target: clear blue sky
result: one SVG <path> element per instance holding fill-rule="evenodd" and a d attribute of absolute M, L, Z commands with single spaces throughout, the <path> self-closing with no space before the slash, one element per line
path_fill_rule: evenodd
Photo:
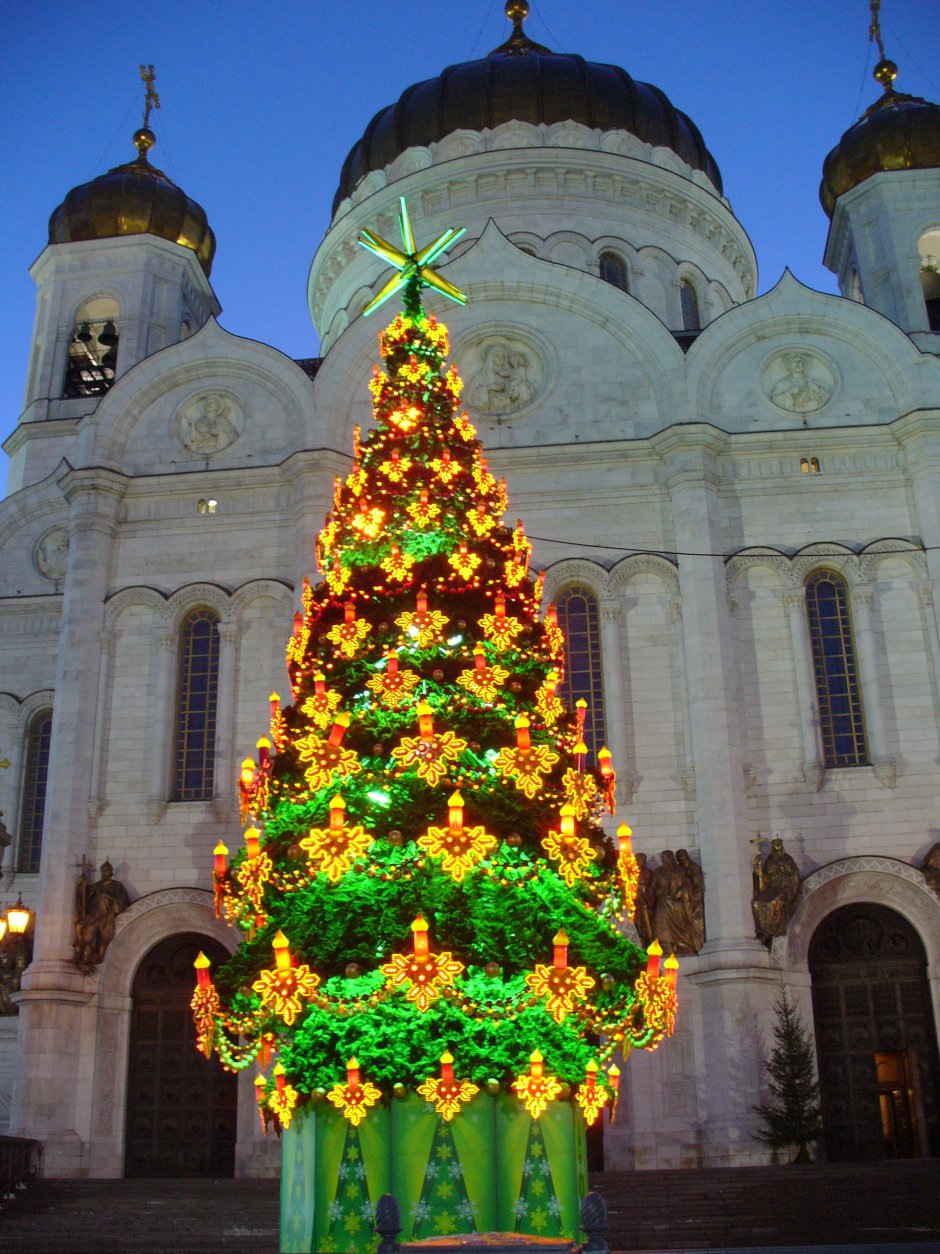
<path fill-rule="evenodd" d="M 362 0 L 358 3 L 287 0 L 265 4 L 236 0 L 125 0 L 120 4 L 86 7 L 57 0 L 0 0 L 0 163 L 4 185 L 0 255 L 7 362 L 0 385 L 0 436 L 12 431 L 20 411 L 34 307 L 34 288 L 26 270 L 45 245 L 48 217 L 69 189 L 134 156 L 130 138 L 141 117 L 140 62 L 154 62 L 162 105 L 152 124 L 159 138 L 152 160 L 205 207 L 219 243 L 212 278 L 227 330 L 267 342 L 296 357 L 316 355 L 318 343 L 305 306 L 306 278 L 312 256 L 325 231 L 342 161 L 374 113 L 409 86 L 449 64 L 482 56 L 509 34 L 501 0 Z M 822 159 L 879 91 L 870 76 L 877 56 L 867 37 L 868 0 L 568 0 L 532 0 L 527 31 L 550 48 L 624 66 L 635 78 L 656 84 L 697 123 L 724 176 L 725 193 L 756 247 L 762 291 L 774 284 L 786 265 L 809 286 L 834 292 L 834 280 L 820 265 L 828 223 L 816 200 Z M 940 101 L 940 4 L 935 0 L 882 0 L 882 27 L 888 53 L 900 66 L 898 89 Z"/>

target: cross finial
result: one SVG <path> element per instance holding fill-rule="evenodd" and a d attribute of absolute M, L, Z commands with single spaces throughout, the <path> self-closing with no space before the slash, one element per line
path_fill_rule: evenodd
<path fill-rule="evenodd" d="M 876 43 L 878 47 L 880 58 L 885 60 L 885 51 L 880 26 L 880 8 L 881 0 L 870 0 L 871 21 L 869 31 L 869 40 Z"/>
<path fill-rule="evenodd" d="M 160 108 L 160 99 L 154 87 L 155 81 L 155 72 L 153 64 L 145 65 L 141 64 L 139 68 L 141 78 L 146 88 L 144 107 L 143 128 L 149 128 L 150 115 L 152 108 Z"/>

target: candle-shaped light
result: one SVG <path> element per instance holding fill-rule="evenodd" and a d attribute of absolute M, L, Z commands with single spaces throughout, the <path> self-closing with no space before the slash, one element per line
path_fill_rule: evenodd
<path fill-rule="evenodd" d="M 330 830 L 335 832 L 343 830 L 344 825 L 346 804 L 341 795 L 337 794 L 330 802 L 329 817 L 329 822 Z"/>
<path fill-rule="evenodd" d="M 618 838 L 620 851 L 626 855 L 632 855 L 632 829 L 624 822 L 619 825 L 616 833 Z"/>
<path fill-rule="evenodd" d="M 553 937 L 554 955 L 554 965 L 555 969 L 560 971 L 564 970 L 567 966 L 568 938 L 563 928 Z"/>
<path fill-rule="evenodd" d="M 195 959 L 194 964 L 197 976 L 197 986 L 204 989 L 210 987 L 211 983 L 211 979 L 209 971 L 211 965 L 210 961 L 201 950 Z"/>
<path fill-rule="evenodd" d="M 278 971 L 286 971 L 290 969 L 291 965 L 291 956 L 289 950 L 289 942 L 283 931 L 279 929 L 272 942 L 275 955 L 276 967 Z"/>
<path fill-rule="evenodd" d="M 585 1083 L 589 1091 L 595 1090 L 596 1085 L 597 1075 L 599 1067 L 595 1060 L 591 1060 L 586 1065 Z"/>
<path fill-rule="evenodd" d="M 428 599 L 426 590 L 422 589 L 417 594 L 416 610 L 419 617 L 423 616 L 427 613 Z"/>
<path fill-rule="evenodd" d="M 484 671 L 486 667 L 485 651 L 482 644 L 477 644 L 474 649 L 474 664 L 477 671 Z"/>
<path fill-rule="evenodd" d="M 242 786 L 247 789 L 251 787 L 254 781 L 255 761 L 251 758 L 246 758 L 242 760 L 240 776 Z"/>
<path fill-rule="evenodd" d="M 587 701 L 583 698 L 576 701 L 576 716 L 579 734 L 583 736 L 583 730 L 587 712 Z"/>
<path fill-rule="evenodd" d="M 550 626 L 557 627 L 557 623 L 558 619 L 557 614 L 557 606 L 553 603 L 549 603 L 546 608 L 545 617 L 546 621 Z"/>
<path fill-rule="evenodd" d="M 286 1085 L 286 1075 L 285 1070 L 282 1064 L 278 1063 L 273 1070 L 273 1075 L 278 1092 L 283 1092 Z"/>
<path fill-rule="evenodd" d="M 354 601 L 348 601 L 344 603 L 344 621 L 347 623 L 351 623 L 355 621 L 356 615 L 356 609 Z"/>
<path fill-rule="evenodd" d="M 524 714 L 519 714 L 515 720 L 515 725 L 518 749 L 524 751 L 529 750 L 531 746 L 530 727 L 530 719 Z"/>
<path fill-rule="evenodd" d="M 655 938 L 647 949 L 647 962 L 646 973 L 652 979 L 658 978 L 660 971 L 660 962 L 663 952 L 662 947 Z"/>
<path fill-rule="evenodd" d="M 574 807 L 569 803 L 567 803 L 560 808 L 560 830 L 563 838 L 573 838 L 576 833 L 576 812 Z"/>
<path fill-rule="evenodd" d="M 598 752 L 597 756 L 599 772 L 605 785 L 610 781 L 614 774 L 612 763 L 612 755 L 605 745 Z"/>
<path fill-rule="evenodd" d="M 327 742 L 332 746 L 336 747 L 340 745 L 346 730 L 350 722 L 350 717 L 348 713 L 340 712 L 336 717 Z"/>
<path fill-rule="evenodd" d="M 558 670 L 552 670 L 546 677 L 544 685 L 546 694 L 549 699 L 555 697 L 559 681 Z"/>
<path fill-rule="evenodd" d="M 301 634 L 303 627 L 303 615 L 298 611 L 294 614 L 293 625 L 293 634 L 295 638 L 298 638 Z"/>
<path fill-rule="evenodd" d="M 224 877 L 227 872 L 227 857 L 229 850 L 223 842 L 219 841 L 213 850 L 214 858 L 214 872 L 217 877 Z"/>
<path fill-rule="evenodd" d="M 250 860 L 257 858 L 260 852 L 260 832 L 256 827 L 252 826 L 247 829 L 245 833 L 245 842 L 247 855 Z"/>
<path fill-rule="evenodd" d="M 347 1061 L 347 1086 L 350 1090 L 354 1090 L 360 1086 L 360 1069 L 358 1061 L 354 1056 Z"/>
<path fill-rule="evenodd" d="M 322 695 L 326 690 L 326 686 L 325 677 L 322 671 L 318 669 L 313 673 L 314 687 L 316 695 Z"/>
<path fill-rule="evenodd" d="M 254 1083 L 256 1094 L 256 1100 L 259 1105 L 264 1105 L 265 1101 L 265 1097 L 266 1081 L 263 1075 L 260 1074 L 255 1078 Z"/>
<path fill-rule="evenodd" d="M 454 1059 L 448 1050 L 440 1057 L 441 1067 L 441 1079 L 446 1083 L 453 1083 L 454 1077 L 454 1072 L 453 1067 Z"/>
<path fill-rule="evenodd" d="M 461 836 L 463 829 L 463 798 L 459 791 L 455 791 L 449 799 L 449 828 L 451 833 L 455 836 Z"/>
<path fill-rule="evenodd" d="M 664 960 L 663 967 L 665 978 L 671 990 L 675 991 L 677 983 L 677 979 L 679 963 L 675 953 L 671 953 L 669 957 Z"/>
<path fill-rule="evenodd" d="M 269 697 L 271 712 L 272 717 L 276 716 L 280 709 L 280 695 L 274 690 Z"/>
<path fill-rule="evenodd" d="M 535 1050 L 530 1056 L 530 1075 L 535 1079 L 541 1079 L 544 1071 L 543 1056 L 539 1050 Z"/>
<path fill-rule="evenodd" d="M 573 752 L 575 756 L 575 760 L 576 768 L 579 773 L 583 773 L 585 768 L 586 760 L 588 749 L 586 744 L 583 739 L 579 739 L 577 743 L 574 745 Z"/>
<path fill-rule="evenodd" d="M 615 1063 L 608 1068 L 607 1077 L 612 1089 L 614 1090 L 615 1096 L 618 1092 L 621 1072 Z"/>
<path fill-rule="evenodd" d="M 419 736 L 423 739 L 432 739 L 434 734 L 433 723 L 433 714 L 431 706 L 426 702 L 423 701 L 418 704 L 417 708 Z"/>
<path fill-rule="evenodd" d="M 496 617 L 504 617 L 506 610 L 506 602 L 505 595 L 500 592 L 495 598 L 494 603 L 495 613 Z"/>
<path fill-rule="evenodd" d="M 423 916 L 419 915 L 414 921 L 411 926 L 413 934 L 414 951 L 416 959 L 423 960 L 428 957 L 429 951 L 428 925 Z"/>
<path fill-rule="evenodd" d="M 258 759 L 259 765 L 263 770 L 270 765 L 271 743 L 267 737 L 261 737 L 256 743 L 256 747 L 258 751 Z"/>
<path fill-rule="evenodd" d="M 387 663 L 387 676 L 394 676 L 398 674 L 399 666 L 399 660 L 396 652 L 392 652 L 387 655 L 386 661 Z"/>

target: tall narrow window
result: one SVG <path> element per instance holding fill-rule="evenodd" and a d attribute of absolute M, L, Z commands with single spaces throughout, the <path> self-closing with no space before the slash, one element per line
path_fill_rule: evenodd
<path fill-rule="evenodd" d="M 689 279 L 683 279 L 680 284 L 680 298 L 683 329 L 687 331 L 699 330 L 701 325 L 698 296 L 695 288 Z"/>
<path fill-rule="evenodd" d="M 103 396 L 113 385 L 115 380 L 119 339 L 118 328 L 118 304 L 111 299 L 99 298 L 87 302 L 79 311 L 67 353 L 66 373 L 63 392 L 66 398 Z"/>
<path fill-rule="evenodd" d="M 627 267 L 624 261 L 615 252 L 605 251 L 599 256 L 599 272 L 601 279 L 625 292 L 629 291 Z"/>
<path fill-rule="evenodd" d="M 52 722 L 52 710 L 46 709 L 34 714 L 28 728 L 20 823 L 20 833 L 17 869 L 24 873 L 35 873 L 39 871 L 47 784 Z"/>
<path fill-rule="evenodd" d="M 564 633 L 566 644 L 566 659 L 564 683 L 561 688 L 562 697 L 573 711 L 578 700 L 586 701 L 585 739 L 591 760 L 596 760 L 596 753 L 606 742 L 600 633 L 600 617 L 598 601 L 592 590 L 580 585 L 571 585 L 561 591 L 556 600 L 559 625 Z"/>
<path fill-rule="evenodd" d="M 940 225 L 926 230 L 918 240 L 918 251 L 920 258 L 920 277 L 927 314 L 929 330 L 940 333 Z"/>
<path fill-rule="evenodd" d="M 219 616 L 209 609 L 200 609 L 191 613 L 183 622 L 180 635 L 178 684 L 177 688 L 175 754 L 172 800 L 191 801 L 211 798 L 213 794 L 219 663 Z"/>
<path fill-rule="evenodd" d="M 806 599 L 825 767 L 850 767 L 868 765 L 868 755 L 854 642 L 849 611 L 847 586 L 842 576 L 827 570 L 812 572 L 806 581 Z"/>

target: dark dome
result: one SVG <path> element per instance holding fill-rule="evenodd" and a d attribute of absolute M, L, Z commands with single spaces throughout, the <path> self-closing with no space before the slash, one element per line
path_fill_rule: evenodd
<path fill-rule="evenodd" d="M 880 61 L 875 70 L 875 77 L 885 88 L 884 95 L 849 129 L 825 159 L 819 198 L 827 215 L 831 217 L 837 198 L 878 172 L 940 167 L 940 106 L 919 98 L 895 92 L 892 85 L 898 70 L 891 61 Z"/>
<path fill-rule="evenodd" d="M 485 58 L 448 67 L 439 76 L 409 87 L 396 102 L 376 114 L 345 161 L 333 207 L 333 213 L 367 173 L 385 167 L 411 146 L 426 146 L 460 129 L 481 130 L 512 120 L 536 124 L 571 120 L 602 131 L 623 130 L 652 145 L 671 148 L 688 165 L 706 175 L 720 194 L 722 189 L 721 175 L 695 124 L 656 87 L 633 80 L 626 71 L 616 66 L 588 62 L 575 54 L 558 54 L 529 40 L 520 26 L 527 5 L 511 5 L 515 28 L 510 40 Z"/>
<path fill-rule="evenodd" d="M 141 234 L 151 234 L 191 249 L 208 276 L 215 249 L 215 238 L 203 209 L 192 200 L 161 171 L 150 165 L 146 154 L 156 141 L 151 131 L 142 128 L 133 136 L 139 155 L 134 161 L 116 167 L 99 177 L 70 191 L 51 217 L 49 224 L 49 244 L 55 244 Z"/>

